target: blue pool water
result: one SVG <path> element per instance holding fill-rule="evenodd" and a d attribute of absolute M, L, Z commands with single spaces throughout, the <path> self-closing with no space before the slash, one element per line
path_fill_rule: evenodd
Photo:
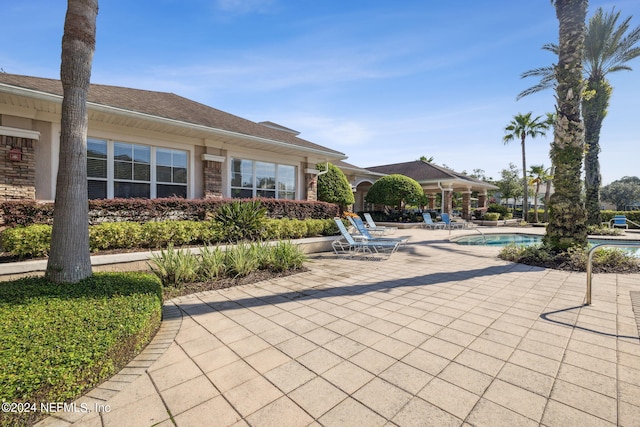
<path fill-rule="evenodd" d="M 454 240 L 455 243 L 462 245 L 484 245 L 497 247 L 501 247 L 513 244 L 520 246 L 529 246 L 541 243 L 542 239 L 542 235 L 518 234 L 507 234 L 492 234 L 464 236 Z M 589 243 L 592 245 L 603 243 L 623 243 L 625 242 L 603 239 L 589 239 Z M 624 248 L 634 255 L 640 257 L 640 248 Z M 630 241 L 630 243 L 640 243 L 637 241 Z"/>

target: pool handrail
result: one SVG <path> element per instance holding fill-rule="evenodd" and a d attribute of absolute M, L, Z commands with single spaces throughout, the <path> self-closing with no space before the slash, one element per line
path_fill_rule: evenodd
<path fill-rule="evenodd" d="M 586 305 L 591 305 L 592 281 L 592 261 L 593 255 L 596 250 L 605 246 L 614 247 L 622 247 L 620 248 L 629 247 L 640 247 L 640 242 L 628 242 L 614 243 L 608 242 L 594 245 L 589 251 L 588 254 L 587 265 L 586 270 L 587 278 L 586 301 Z"/>

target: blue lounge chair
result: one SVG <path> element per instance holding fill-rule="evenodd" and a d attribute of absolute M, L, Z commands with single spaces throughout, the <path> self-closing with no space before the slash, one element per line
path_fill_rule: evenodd
<path fill-rule="evenodd" d="M 397 238 L 385 237 L 373 236 L 368 228 L 364 224 L 362 220 L 358 217 L 349 217 L 348 219 L 358 232 L 360 234 L 352 237 L 357 237 L 369 241 L 382 241 L 386 240 L 393 241 L 397 241 L 403 244 L 407 242 L 409 238 Z"/>
<path fill-rule="evenodd" d="M 348 219 L 350 223 L 358 233 L 368 239 L 372 238 L 374 234 L 377 238 L 378 237 L 384 234 L 384 230 L 379 229 L 375 230 L 367 229 L 362 220 L 358 217 L 353 217 L 349 216 Z M 363 234 L 362 229 L 366 230 Z"/>
<path fill-rule="evenodd" d="M 423 218 L 424 222 L 423 227 L 430 229 L 441 229 L 445 228 L 446 224 L 442 221 L 438 222 L 433 222 L 431 215 L 428 213 L 422 213 Z"/>
<path fill-rule="evenodd" d="M 369 213 L 364 213 L 365 220 L 369 230 L 382 230 L 385 232 L 382 234 L 394 234 L 398 227 L 377 226 L 372 217 Z"/>
<path fill-rule="evenodd" d="M 337 255 L 347 255 L 351 257 L 357 255 L 373 255 L 380 254 L 389 256 L 397 250 L 400 242 L 396 240 L 383 240 L 379 239 L 371 240 L 356 240 L 348 231 L 340 218 L 333 218 L 340 231 L 342 238 L 332 241 L 332 248 Z"/>
<path fill-rule="evenodd" d="M 610 220 L 609 224 L 609 228 L 623 227 L 626 229 L 628 229 L 627 219 L 625 215 L 616 215 Z"/>
<path fill-rule="evenodd" d="M 450 229 L 460 228 L 464 228 L 464 224 L 462 223 L 456 223 L 452 221 L 448 213 L 441 213 L 441 218 L 443 223 L 444 221 L 445 225 L 445 228 Z"/>

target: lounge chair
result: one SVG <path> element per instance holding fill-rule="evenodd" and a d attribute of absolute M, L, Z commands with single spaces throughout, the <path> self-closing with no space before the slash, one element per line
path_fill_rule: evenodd
<path fill-rule="evenodd" d="M 386 231 L 379 229 L 373 229 L 375 230 L 367 229 L 364 234 L 360 229 L 366 229 L 366 227 L 362 221 L 359 217 L 355 217 L 349 216 L 348 220 L 357 232 L 365 238 L 371 238 L 371 235 L 378 237 L 382 236 Z"/>
<path fill-rule="evenodd" d="M 351 257 L 357 255 L 375 255 L 379 254 L 389 256 L 397 250 L 400 242 L 396 240 L 379 239 L 371 240 L 356 240 L 348 231 L 340 218 L 333 218 L 340 231 L 342 238 L 332 241 L 332 248 L 337 255 L 347 255 Z"/>
<path fill-rule="evenodd" d="M 623 227 L 626 229 L 628 229 L 627 219 L 625 215 L 615 215 L 609 222 L 609 228 Z"/>
<path fill-rule="evenodd" d="M 385 232 L 382 234 L 394 234 L 398 227 L 377 226 L 372 217 L 369 213 L 364 213 L 365 220 L 368 226 L 369 231 L 370 230 L 382 230 Z"/>
<path fill-rule="evenodd" d="M 457 223 L 452 221 L 448 213 L 441 213 L 441 218 L 443 223 L 444 221 L 445 225 L 445 228 L 449 229 L 453 229 L 460 228 L 458 229 L 464 228 L 464 224 L 462 223 Z"/>
<path fill-rule="evenodd" d="M 354 227 L 355 227 L 359 234 L 358 236 L 352 236 L 357 237 L 363 240 L 372 241 L 382 241 L 386 240 L 393 241 L 397 241 L 401 244 L 405 244 L 408 240 L 408 238 L 397 238 L 387 237 L 373 236 L 370 229 L 365 226 L 362 220 L 358 217 L 349 217 L 349 220 Z"/>
<path fill-rule="evenodd" d="M 446 225 L 443 221 L 437 222 L 433 222 L 432 218 L 430 214 L 425 212 L 426 213 L 422 213 L 423 218 L 424 222 L 423 227 L 430 229 L 443 229 L 447 226 Z"/>

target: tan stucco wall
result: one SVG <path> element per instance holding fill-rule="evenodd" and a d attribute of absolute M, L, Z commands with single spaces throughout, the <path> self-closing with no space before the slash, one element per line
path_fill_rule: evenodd
<path fill-rule="evenodd" d="M 34 129 L 40 131 L 40 139 L 36 144 L 35 150 L 36 158 L 36 199 L 41 200 L 53 200 L 54 196 L 56 176 L 53 171 L 52 159 L 58 156 L 57 152 L 59 148 L 59 126 L 54 130 L 54 124 L 50 122 L 38 121 L 34 121 Z"/>

